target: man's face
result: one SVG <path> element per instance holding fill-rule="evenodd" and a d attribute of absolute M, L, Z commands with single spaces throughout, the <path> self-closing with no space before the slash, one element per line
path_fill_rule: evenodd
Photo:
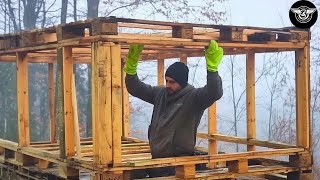
<path fill-rule="evenodd" d="M 166 80 L 166 88 L 169 94 L 172 94 L 180 90 L 181 88 L 181 87 L 175 80 L 171 78 L 166 76 L 165 78 Z"/>

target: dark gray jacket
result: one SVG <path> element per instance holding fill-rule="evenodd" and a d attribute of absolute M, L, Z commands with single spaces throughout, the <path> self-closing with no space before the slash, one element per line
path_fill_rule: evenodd
<path fill-rule="evenodd" d="M 222 82 L 218 72 L 207 72 L 207 85 L 201 88 L 195 88 L 189 84 L 184 88 L 175 93 L 170 95 L 166 93 L 166 88 L 162 86 L 151 86 L 140 81 L 137 75 L 126 75 L 126 83 L 127 89 L 130 94 L 154 105 L 151 123 L 149 126 L 148 133 L 149 142 L 151 150 L 152 158 L 156 158 L 178 156 L 192 155 L 193 154 L 196 141 L 196 132 L 205 109 L 211 105 L 217 100 L 221 98 L 223 93 L 222 86 Z"/>

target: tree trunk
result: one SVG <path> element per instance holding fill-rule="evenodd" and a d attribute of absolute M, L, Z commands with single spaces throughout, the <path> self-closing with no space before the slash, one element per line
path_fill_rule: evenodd
<path fill-rule="evenodd" d="M 234 124 L 235 132 L 235 136 L 239 135 L 238 134 L 237 119 L 238 121 L 237 116 L 237 108 L 235 96 L 235 92 L 234 79 L 234 59 L 232 59 L 231 62 L 231 75 L 232 91 L 233 106 Z M 239 152 L 239 146 L 240 145 L 236 144 L 236 152 Z"/>
<path fill-rule="evenodd" d="M 87 137 L 91 137 L 92 135 L 92 113 L 91 100 L 92 102 L 91 93 L 91 66 L 88 65 L 88 84 L 89 96 L 87 106 L 87 113 L 88 117 L 87 124 L 87 131 L 86 133 Z M 87 7 L 88 9 L 87 18 L 91 18 L 98 17 L 98 11 L 100 0 L 87 0 Z"/>
<path fill-rule="evenodd" d="M 68 0 L 62 0 L 61 9 L 61 24 L 65 24 L 66 23 L 67 15 Z"/>
<path fill-rule="evenodd" d="M 77 20 L 77 0 L 73 0 L 74 8 L 73 8 L 74 22 L 78 21 Z"/>
<path fill-rule="evenodd" d="M 43 2 L 43 8 L 42 13 L 43 11 L 43 17 L 41 25 L 41 28 L 44 28 L 45 27 L 46 19 L 46 12 L 47 14 L 46 9 L 46 4 L 47 3 Z"/>
<path fill-rule="evenodd" d="M 15 32 L 19 31 L 16 20 L 14 13 L 14 11 L 11 5 L 12 5 L 12 4 L 11 0 L 8 0 L 8 4 L 6 5 L 8 5 L 8 9 L 9 13 L 8 12 L 9 16 L 9 19 L 11 19 L 14 27 L 14 32 Z M 10 31 L 10 20 L 9 22 L 9 33 Z"/>
<path fill-rule="evenodd" d="M 91 18 L 98 17 L 98 11 L 100 0 L 87 0 L 87 7 L 88 9 L 87 18 Z"/>
<path fill-rule="evenodd" d="M 36 22 L 39 16 L 39 13 L 44 2 L 44 0 L 23 0 L 24 12 L 23 18 L 24 28 L 26 30 L 35 29 L 36 27 Z"/>

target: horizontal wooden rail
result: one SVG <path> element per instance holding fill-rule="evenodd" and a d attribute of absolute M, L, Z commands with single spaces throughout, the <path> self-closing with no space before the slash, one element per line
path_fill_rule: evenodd
<path fill-rule="evenodd" d="M 263 140 L 253 139 L 249 139 L 240 137 L 223 135 L 219 134 L 215 134 L 211 135 L 203 133 L 198 133 L 197 136 L 199 138 L 206 139 L 210 139 L 220 141 L 235 143 L 251 145 L 254 145 L 264 147 L 277 149 L 286 148 L 294 148 L 298 146 L 296 146 L 283 143 L 267 141 Z"/>

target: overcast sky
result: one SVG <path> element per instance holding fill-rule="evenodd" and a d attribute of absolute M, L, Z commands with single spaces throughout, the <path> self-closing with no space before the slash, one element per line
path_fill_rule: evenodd
<path fill-rule="evenodd" d="M 292 4 L 297 1 L 291 0 L 269 0 L 265 1 L 259 0 L 229 0 L 226 4 L 226 9 L 228 13 L 230 18 L 229 22 L 233 25 L 255 26 L 272 27 L 292 26 L 292 25 L 289 19 L 289 10 Z"/>

